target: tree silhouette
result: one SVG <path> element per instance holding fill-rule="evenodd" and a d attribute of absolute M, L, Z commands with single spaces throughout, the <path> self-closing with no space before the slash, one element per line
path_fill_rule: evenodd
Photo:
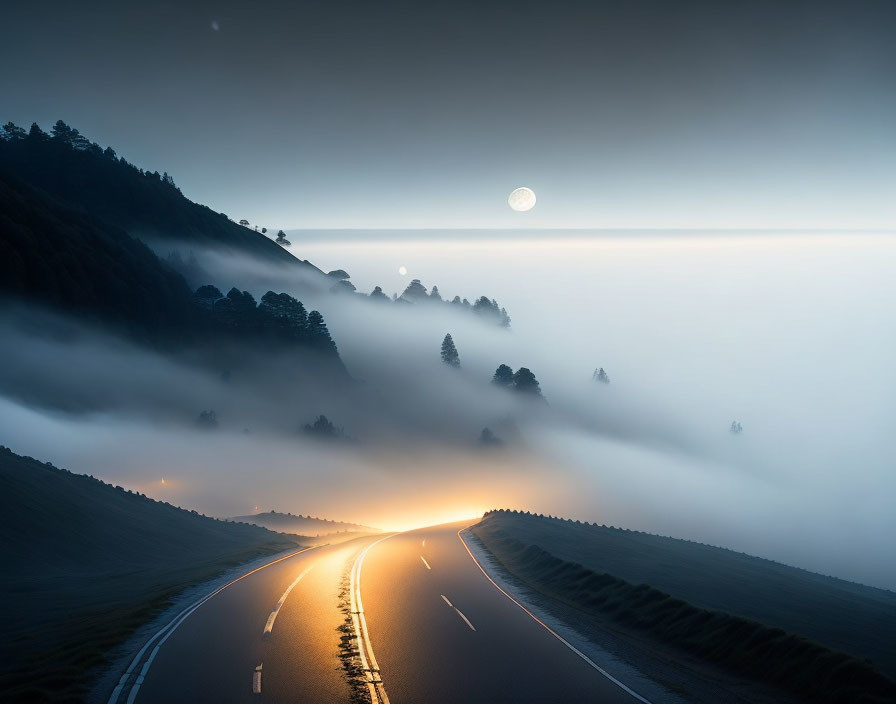
<path fill-rule="evenodd" d="M 279 230 L 275 242 L 283 247 L 287 247 L 291 246 L 291 242 L 287 239 L 284 230 Z"/>
<path fill-rule="evenodd" d="M 460 368 L 459 355 L 450 333 L 445 335 L 441 347 L 441 358 L 443 363 L 449 366 L 456 368 Z"/>
<path fill-rule="evenodd" d="M 24 140 L 27 135 L 26 131 L 22 128 L 10 121 L 3 125 L 3 137 L 5 140 L 14 141 Z"/>
<path fill-rule="evenodd" d="M 428 294 L 426 288 L 421 283 L 419 279 L 413 279 L 402 294 L 401 298 L 414 302 L 427 298 Z"/>
<path fill-rule="evenodd" d="M 430 300 L 441 302 L 442 298 L 440 294 L 437 286 L 433 286 L 430 295 Z"/>
<path fill-rule="evenodd" d="M 197 426 L 204 429 L 213 429 L 218 426 L 218 422 L 216 414 L 214 410 L 203 410 L 196 419 Z"/>
<path fill-rule="evenodd" d="M 380 286 L 375 286 L 375 287 L 369 296 L 370 299 L 380 302 L 386 302 L 390 300 L 388 296 L 384 294 Z"/>
<path fill-rule="evenodd" d="M 595 370 L 592 377 L 594 381 L 599 382 L 606 384 L 610 383 L 609 377 L 602 367 Z"/>
<path fill-rule="evenodd" d="M 496 370 L 492 379 L 492 383 L 500 387 L 509 388 L 514 384 L 514 374 L 512 368 L 505 364 L 501 364 Z"/>
<path fill-rule="evenodd" d="M 481 432 L 478 441 L 481 446 L 493 448 L 503 446 L 503 441 L 499 438 L 487 427 L 484 427 Z"/>
<path fill-rule="evenodd" d="M 320 312 L 313 310 L 308 315 L 307 331 L 308 333 L 308 341 L 311 346 L 327 353 L 337 354 L 337 348 L 331 337 L 323 317 Z"/>
<path fill-rule="evenodd" d="M 540 396 L 541 392 L 539 384 L 534 374 L 528 368 L 522 367 L 513 374 L 513 387 L 515 391 L 536 396 Z"/>

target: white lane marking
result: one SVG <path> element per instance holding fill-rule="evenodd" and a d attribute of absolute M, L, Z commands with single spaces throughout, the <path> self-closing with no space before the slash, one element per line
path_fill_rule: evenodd
<path fill-rule="evenodd" d="M 423 556 L 420 556 L 420 558 L 428 570 L 431 570 L 431 568 L 429 564 Z"/>
<path fill-rule="evenodd" d="M 350 573 L 350 606 L 358 649 L 372 704 L 390 704 L 380 674 L 379 667 L 374 654 L 368 631 L 361 598 L 361 571 L 364 559 L 369 551 L 377 544 L 393 536 L 389 535 L 379 539 L 366 547 L 357 557 Z"/>
<path fill-rule="evenodd" d="M 261 694 L 261 688 L 262 664 L 258 665 L 253 673 L 253 677 L 252 681 L 253 685 L 253 694 Z"/>
<path fill-rule="evenodd" d="M 499 586 L 488 574 L 473 554 L 461 535 L 462 529 L 457 532 L 458 537 L 469 555 L 481 572 L 496 589 L 520 608 L 539 624 L 593 668 L 623 690 L 639 701 L 645 704 L 652 704 L 648 700 L 631 689 L 599 666 L 587 656 L 557 633 L 525 606 Z"/>
<path fill-rule="evenodd" d="M 426 539 L 423 539 L 420 546 L 425 547 Z"/>
<path fill-rule="evenodd" d="M 476 632 L 476 629 L 465 615 L 456 607 L 454 609 L 457 613 L 459 615 L 472 631 Z"/>
<path fill-rule="evenodd" d="M 167 624 L 153 635 L 144 645 L 134 658 L 110 696 L 107 704 L 116 704 L 126 683 L 137 664 L 154 641 L 167 632 L 164 638 L 154 648 L 149 658 L 143 667 L 127 699 L 128 704 L 133 704 L 140 687 L 159 648 L 184 620 L 203 604 L 224 589 L 241 580 L 265 568 L 291 558 L 301 553 L 324 546 L 320 545 L 302 549 L 267 563 L 242 575 L 213 591 L 184 609 Z"/>
<path fill-rule="evenodd" d="M 476 631 L 476 629 L 465 615 L 455 606 L 451 602 L 444 594 L 440 595 L 447 605 L 456 611 L 456 612 L 463 620 L 468 626 L 471 630 Z"/>
<path fill-rule="evenodd" d="M 291 583 L 282 596 L 269 616 L 266 623 L 263 634 L 263 637 L 270 638 L 273 626 L 279 611 L 285 602 L 289 594 L 302 578 L 312 569 L 313 565 L 306 569 Z"/>

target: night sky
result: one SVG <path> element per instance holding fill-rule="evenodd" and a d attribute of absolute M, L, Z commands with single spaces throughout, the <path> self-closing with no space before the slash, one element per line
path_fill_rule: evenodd
<path fill-rule="evenodd" d="M 325 2 L 85 2 L 6 3 L 0 17 L 0 119 L 27 126 L 35 120 L 47 130 L 59 117 L 142 167 L 171 173 L 186 195 L 223 212 L 271 227 L 759 227 L 896 228 L 896 2 L 876 2 L 469 2 Z M 506 206 L 507 193 L 521 184 L 535 189 L 540 201 L 530 213 L 514 213 Z"/>

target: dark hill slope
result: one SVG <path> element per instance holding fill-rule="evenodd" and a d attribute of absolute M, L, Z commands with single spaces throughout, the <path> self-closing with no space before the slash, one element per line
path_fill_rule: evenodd
<path fill-rule="evenodd" d="M 188 585 L 209 579 L 227 567 L 296 546 L 294 540 L 255 526 L 219 521 L 129 492 L 84 475 L 77 475 L 0 448 L 0 492 L 5 502 L 0 524 L 0 553 L 4 574 L 0 592 L 3 638 L 0 644 L 0 701 L 75 701 L 83 693 L 87 671 L 102 662 L 102 653 L 119 642 L 164 605 L 170 597 Z"/>
<path fill-rule="evenodd" d="M 168 240 L 248 254 L 263 261 L 298 267 L 311 272 L 323 274 L 309 263 L 298 259 L 263 235 L 233 222 L 224 215 L 187 199 L 169 178 L 156 172 L 144 172 L 120 158 L 108 147 L 105 151 L 69 128 L 52 137 L 33 127 L 28 135 L 0 130 L 0 166 L 28 184 L 40 189 L 67 205 L 84 211 L 137 237 Z"/>
<path fill-rule="evenodd" d="M 323 535 L 339 532 L 379 532 L 379 529 L 362 525 L 307 516 L 280 513 L 272 511 L 264 513 L 235 517 L 231 520 L 262 526 L 274 531 L 290 533 L 308 536 Z"/>
<path fill-rule="evenodd" d="M 39 303 L 80 318 L 123 326 L 134 332 L 174 332 L 198 325 L 201 313 L 191 303 L 191 293 L 182 277 L 163 264 L 146 245 L 130 237 L 123 231 L 62 203 L 0 171 L 0 294 L 20 300 Z"/>
<path fill-rule="evenodd" d="M 896 676 L 896 593 L 826 576 L 725 549 L 689 541 L 567 520 L 508 512 L 491 512 L 476 531 L 485 536 L 490 532 L 501 533 L 525 545 L 537 546 L 563 561 L 578 564 L 599 574 L 607 573 L 632 584 L 645 584 L 701 608 L 725 612 L 804 636 L 833 649 L 871 660 L 879 670 L 892 677 Z"/>

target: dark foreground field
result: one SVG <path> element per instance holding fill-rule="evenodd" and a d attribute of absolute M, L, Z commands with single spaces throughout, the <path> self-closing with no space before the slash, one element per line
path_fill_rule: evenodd
<path fill-rule="evenodd" d="M 294 539 L 255 526 L 218 521 L 147 498 L 83 475 L 76 475 L 0 448 L 0 494 L 5 502 L 0 517 L 0 552 L 4 577 L 0 590 L 3 638 L 0 642 L 0 701 L 79 701 L 85 692 L 89 671 L 103 663 L 103 655 L 163 607 L 169 599 L 185 587 L 214 577 L 228 567 L 297 546 Z"/>
<path fill-rule="evenodd" d="M 661 647 L 699 658 L 738 676 L 772 685 L 812 702 L 896 702 L 896 683 L 882 674 L 879 663 L 892 664 L 896 618 L 896 594 L 838 580 L 711 546 L 606 527 L 508 512 L 491 512 L 473 530 L 504 567 L 517 578 L 544 595 L 589 614 L 618 630 L 653 640 Z"/>

